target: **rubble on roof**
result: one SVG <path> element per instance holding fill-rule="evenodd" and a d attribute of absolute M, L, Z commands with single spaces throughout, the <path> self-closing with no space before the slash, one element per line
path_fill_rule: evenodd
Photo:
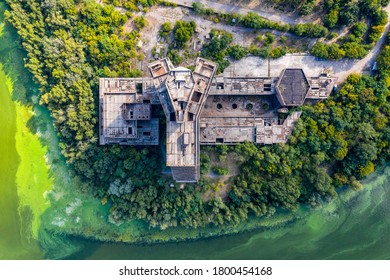
<path fill-rule="evenodd" d="M 99 137 L 101 145 L 115 144 L 128 145 L 159 145 L 159 119 L 153 116 L 153 106 L 161 106 L 166 116 L 166 165 L 171 167 L 173 178 L 179 182 L 197 182 L 200 176 L 200 145 L 235 144 L 248 141 L 260 144 L 286 143 L 292 132 L 295 122 L 300 118 L 301 112 L 290 111 L 291 107 L 302 106 L 306 101 L 311 103 L 329 97 L 338 79 L 327 74 L 308 78 L 302 69 L 295 68 L 283 70 L 280 77 L 235 77 L 215 76 L 218 64 L 202 58 L 197 58 L 194 72 L 184 67 L 174 67 L 167 57 L 148 64 L 151 78 L 101 78 L 99 85 Z"/>

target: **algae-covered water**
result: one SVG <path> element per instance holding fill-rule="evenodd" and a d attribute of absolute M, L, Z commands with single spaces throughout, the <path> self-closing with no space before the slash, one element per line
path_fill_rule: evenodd
<path fill-rule="evenodd" d="M 386 259 L 390 259 L 390 168 L 386 167 L 380 174 L 375 174 L 366 181 L 363 190 L 359 192 L 343 192 L 338 199 L 321 209 L 315 210 L 301 209 L 295 214 L 298 220 L 282 227 L 270 227 L 265 230 L 257 230 L 232 236 L 215 238 L 193 242 L 167 244 L 151 246 L 135 246 L 108 244 L 96 244 L 95 250 L 85 257 L 92 259 L 105 259 L 109 258 L 122 259 Z"/>
<path fill-rule="evenodd" d="M 383 168 L 364 182 L 364 189 L 358 192 L 342 191 L 339 198 L 320 209 L 314 210 L 302 208 L 295 213 L 286 216 L 287 223 L 275 223 L 276 218 L 262 221 L 262 229 L 225 237 L 214 238 L 191 242 L 172 243 L 156 245 L 130 245 L 114 243 L 94 242 L 86 239 L 67 236 L 67 232 L 75 232 L 89 236 L 97 236 L 114 229 L 118 241 L 126 235 L 126 228 L 113 226 L 107 222 L 108 206 L 104 207 L 95 199 L 85 194 L 74 192 L 75 188 L 67 173 L 66 166 L 59 153 L 57 139 L 48 112 L 37 104 L 34 96 L 38 92 L 31 77 L 23 67 L 25 54 L 19 48 L 16 34 L 10 26 L 4 23 L 3 11 L 5 7 L 0 0 L 0 259 L 31 259 L 52 258 L 91 259 L 390 259 L 390 167 Z M 138 224 L 130 234 L 136 234 L 143 226 Z"/>

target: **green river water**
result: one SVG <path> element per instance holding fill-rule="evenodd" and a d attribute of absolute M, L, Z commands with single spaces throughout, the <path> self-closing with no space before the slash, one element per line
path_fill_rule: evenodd
<path fill-rule="evenodd" d="M 59 176 L 64 189 L 67 184 L 65 172 L 60 172 L 62 167 L 56 167 L 46 155 L 57 151 L 56 141 L 43 140 L 42 134 L 47 138 L 54 137 L 55 133 L 49 127 L 47 131 L 37 131 L 32 124 L 32 120 L 40 119 L 49 124 L 51 119 L 38 105 L 33 106 L 34 98 L 30 98 L 36 89 L 28 73 L 23 67 L 23 54 L 17 46 L 17 38 L 10 27 L 4 23 L 3 12 L 5 7 L 0 1 L 0 169 L 0 259 L 41 259 L 52 255 L 74 259 L 390 259 L 390 167 L 385 167 L 365 181 L 363 190 L 358 192 L 342 191 L 338 199 L 320 209 L 314 210 L 302 208 L 292 215 L 292 222 L 282 226 L 268 226 L 261 229 L 230 236 L 211 238 L 198 241 L 152 245 L 135 245 L 95 242 L 80 238 L 68 238 L 42 235 L 40 230 L 49 224 L 61 224 L 61 220 L 42 214 L 51 209 L 65 208 L 67 204 L 61 205 L 61 199 L 54 205 L 47 197 Z M 90 202 L 89 206 L 80 207 L 81 211 L 93 208 L 94 202 Z M 46 254 L 48 246 L 53 251 L 51 255 Z M 66 196 L 57 191 L 57 197 Z"/>

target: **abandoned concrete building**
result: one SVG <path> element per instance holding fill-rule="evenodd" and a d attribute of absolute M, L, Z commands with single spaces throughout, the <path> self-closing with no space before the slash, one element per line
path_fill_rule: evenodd
<path fill-rule="evenodd" d="M 248 141 L 260 144 L 286 143 L 295 123 L 299 118 L 302 112 L 296 111 L 290 113 L 289 109 L 302 105 L 306 102 L 314 103 L 329 96 L 338 79 L 327 74 L 322 74 L 316 77 L 308 77 L 302 69 L 292 68 L 284 69 L 279 77 L 243 77 L 216 75 L 217 63 L 201 58 L 197 59 L 194 71 L 181 67 L 175 68 L 167 57 L 149 64 L 150 77 L 138 78 L 101 78 L 99 93 L 99 137 L 101 145 L 117 144 L 124 145 L 159 145 L 159 117 L 153 114 L 153 107 L 162 106 L 166 119 L 166 165 L 171 168 L 173 178 L 178 182 L 198 182 L 200 175 L 200 145 L 235 144 Z"/>

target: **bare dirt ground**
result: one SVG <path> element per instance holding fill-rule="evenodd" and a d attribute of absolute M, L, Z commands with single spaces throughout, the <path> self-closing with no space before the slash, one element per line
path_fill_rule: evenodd
<path fill-rule="evenodd" d="M 208 201 L 214 197 L 220 197 L 224 202 L 228 197 L 228 195 L 231 189 L 232 181 L 231 183 L 233 177 L 239 174 L 240 169 L 239 168 L 240 165 L 235 154 L 230 154 L 226 156 L 223 162 L 219 161 L 217 154 L 213 153 L 214 154 L 209 154 L 211 161 L 215 165 L 227 168 L 229 170 L 229 174 L 224 176 L 220 176 L 216 175 L 211 171 L 203 177 L 212 180 L 214 187 L 218 187 L 216 191 L 212 186 L 210 190 L 204 193 L 203 198 L 204 201 Z"/>
<path fill-rule="evenodd" d="M 308 76 L 315 76 L 325 70 L 336 75 L 338 78 L 338 83 L 344 82 L 349 75 L 353 73 L 362 73 L 370 68 L 374 62 L 386 40 L 387 34 L 389 31 L 389 21 L 385 27 L 385 31 L 375 46 L 364 59 L 358 60 L 344 59 L 337 61 L 327 61 L 319 60 L 312 56 L 308 55 L 287 55 L 276 60 L 272 60 L 270 64 L 270 70 L 271 76 L 279 76 L 281 72 L 284 68 L 293 68 L 295 67 L 302 68 Z M 233 75 L 231 74 L 246 76 L 268 76 L 268 66 L 267 61 L 258 57 L 247 57 L 239 61 L 233 63 L 225 70 L 224 75 Z M 390 4 L 385 10 L 390 14 Z"/>
<path fill-rule="evenodd" d="M 197 34 L 194 35 L 194 39 L 188 43 L 189 49 L 193 51 L 199 51 L 205 40 L 206 35 L 210 33 L 211 29 L 215 28 L 229 32 L 233 34 L 234 39 L 233 43 L 248 47 L 252 44 L 256 44 L 256 37 L 265 34 L 265 32 L 260 32 L 254 33 L 253 29 L 242 27 L 228 25 L 221 23 L 216 23 L 195 15 L 189 9 L 178 7 L 175 8 L 167 7 L 153 6 L 144 16 L 148 23 L 146 27 L 142 29 L 140 33 L 141 39 L 144 43 L 142 49 L 145 55 L 145 60 L 148 61 L 152 59 L 152 48 L 156 46 L 159 41 L 158 34 L 161 25 L 165 22 L 171 22 L 173 27 L 176 21 L 181 20 L 188 21 L 192 20 L 196 22 L 197 26 Z M 290 34 L 277 31 L 269 31 L 277 36 L 285 35 L 292 42 L 303 47 L 303 41 L 296 36 Z M 132 26 L 132 19 L 129 19 L 125 26 L 130 27 Z M 143 15 L 140 13 L 136 14 L 137 16 Z M 196 46 L 194 50 L 194 44 L 196 41 Z M 167 44 L 164 48 L 167 49 Z"/>
<path fill-rule="evenodd" d="M 236 1 L 232 0 L 223 0 L 219 1 L 215 0 L 168 0 L 170 2 L 182 5 L 191 6 L 193 2 L 200 2 L 207 8 L 212 8 L 217 11 L 233 13 L 247 14 L 248 12 L 252 12 L 256 13 L 261 16 L 277 22 L 292 24 L 308 22 L 313 22 L 313 18 L 309 17 L 298 17 L 296 13 L 289 13 L 278 10 L 275 9 L 275 6 L 270 4 L 270 1 L 258 0 L 240 0 Z M 315 14 L 314 17 L 319 18 Z"/>
<path fill-rule="evenodd" d="M 189 9 L 178 7 L 175 8 L 167 7 L 153 6 L 146 15 L 140 12 L 134 15 L 139 16 L 144 15 L 148 23 L 146 27 L 140 32 L 140 36 L 143 43 L 142 50 L 145 55 L 145 60 L 149 62 L 152 58 L 152 49 L 157 46 L 159 41 L 158 32 L 163 23 L 169 21 L 174 25 L 177 20 L 194 20 L 198 26 L 197 33 L 189 44 L 191 50 L 195 52 L 200 50 L 200 46 L 204 43 L 205 37 L 210 32 L 213 27 L 222 30 L 232 33 L 234 38 L 234 43 L 247 47 L 252 44 L 256 44 L 256 37 L 265 33 L 261 32 L 255 34 L 253 30 L 242 27 L 233 26 L 220 23 L 215 23 L 195 15 Z M 278 75 L 283 67 L 303 67 L 308 75 L 312 74 L 316 75 L 325 69 L 337 75 L 341 84 L 350 73 L 361 73 L 372 65 L 380 51 L 381 47 L 385 41 L 385 36 L 382 36 L 374 48 L 364 59 L 360 60 L 320 61 L 310 56 L 304 56 L 288 55 L 272 62 L 271 71 L 271 75 Z M 287 23 L 295 23 L 305 21 L 295 15 L 276 14 L 274 8 L 263 4 L 267 2 L 266 0 L 241 0 L 237 1 L 229 0 L 216 1 L 204 0 L 169 0 L 172 2 L 190 6 L 194 2 L 202 2 L 206 7 L 210 7 L 227 12 L 237 12 L 246 13 L 250 11 L 254 11 L 269 19 Z M 229 73 L 243 71 L 242 75 L 254 75 L 259 74 L 264 75 L 268 69 L 266 61 L 256 57 L 247 57 L 233 64 L 225 72 Z M 287 36 L 292 44 L 297 43 L 301 41 L 295 36 L 276 31 L 272 31 L 276 35 L 283 35 Z M 125 30 L 133 30 L 133 19 L 130 19 L 125 25 Z M 309 47 L 314 44 L 315 40 L 306 41 Z M 389 23 L 387 23 L 384 35 L 388 33 L 389 27 Z M 385 9 L 390 15 L 390 4 Z M 343 30 L 339 32 L 341 37 L 347 31 Z M 254 68 L 247 66 L 253 64 Z M 167 44 L 164 49 L 167 50 Z"/>

